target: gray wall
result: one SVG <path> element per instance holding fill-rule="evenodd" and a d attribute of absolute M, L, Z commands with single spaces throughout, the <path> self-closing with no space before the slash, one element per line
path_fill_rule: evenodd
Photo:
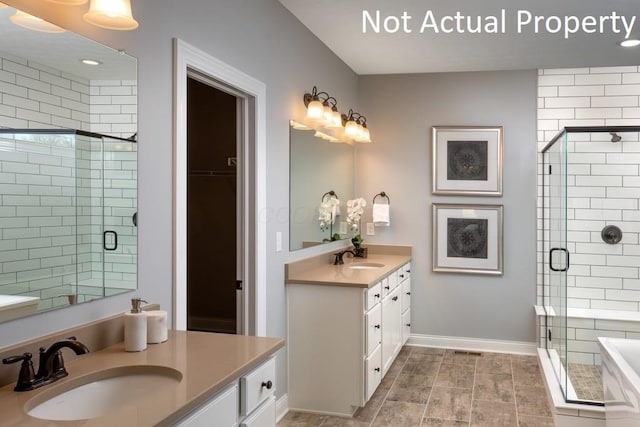
<path fill-rule="evenodd" d="M 391 227 L 387 229 L 376 228 L 377 236 L 365 236 L 365 241 L 409 245 L 413 246 L 412 279 L 412 333 L 418 334 L 531 342 L 535 341 L 535 320 L 533 306 L 536 300 L 535 242 L 536 128 L 536 71 L 518 71 L 511 72 L 454 73 L 389 76 L 365 76 L 360 78 L 360 105 L 371 129 L 373 144 L 358 146 L 358 180 L 356 196 L 363 196 L 369 200 L 380 191 L 386 191 L 391 199 Z M 434 125 L 504 125 L 504 174 L 503 197 L 467 197 L 435 196 L 431 195 L 431 175 L 430 128 Z M 446 203 L 484 203 L 504 205 L 504 276 L 496 277 L 432 272 L 431 204 L 435 202 Z"/>
<path fill-rule="evenodd" d="M 115 48 L 123 48 L 138 59 L 139 73 L 139 286 L 137 294 L 170 310 L 172 302 L 172 175 L 173 125 L 172 69 L 173 61 L 172 38 L 177 37 L 265 83 L 267 88 L 267 275 L 267 335 L 285 337 L 284 263 L 308 255 L 314 251 L 284 252 L 275 253 L 275 233 L 280 230 L 283 234 L 283 241 L 288 243 L 288 119 L 303 116 L 302 95 L 314 86 L 337 96 L 341 108 L 356 107 L 357 76 L 275 0 L 191 0 L 185 1 L 163 0 L 134 0 L 133 5 L 134 13 L 141 26 L 135 31 L 122 32 L 103 30 L 84 23 L 81 18 L 83 8 L 62 6 L 37 0 L 2 0 L 6 3 L 38 14 L 60 25 Z M 0 325 L 0 347 L 125 311 L 132 293 L 84 305 L 77 306 Z M 279 359 L 279 395 L 286 391 L 286 361 L 284 350 Z"/>

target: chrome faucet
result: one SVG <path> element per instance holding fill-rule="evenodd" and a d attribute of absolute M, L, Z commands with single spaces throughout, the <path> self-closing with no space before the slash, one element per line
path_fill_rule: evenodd
<path fill-rule="evenodd" d="M 77 355 L 89 353 L 89 349 L 83 344 L 75 339 L 75 336 L 55 342 L 47 349 L 41 347 L 39 351 L 40 355 L 38 374 L 34 374 L 32 359 L 32 354 L 27 352 L 22 355 L 9 357 L 2 360 L 3 364 L 13 364 L 21 361 L 22 365 L 19 372 L 18 380 L 14 389 L 16 391 L 27 391 L 36 389 L 42 386 L 53 382 L 68 375 L 64 365 L 61 349 L 66 347 L 72 349 Z"/>
<path fill-rule="evenodd" d="M 341 251 L 339 252 L 334 254 L 335 258 L 334 261 L 334 265 L 340 265 L 344 264 L 343 257 L 345 253 L 350 253 L 355 256 L 356 254 L 354 251 L 350 250 L 346 249 L 348 250 Z"/>

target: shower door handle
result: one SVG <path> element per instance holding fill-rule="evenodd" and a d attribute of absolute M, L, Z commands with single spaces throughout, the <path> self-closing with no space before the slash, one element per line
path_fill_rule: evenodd
<path fill-rule="evenodd" d="M 568 270 L 570 264 L 570 260 L 569 251 L 565 248 L 552 248 L 549 252 L 549 266 L 552 271 L 560 272 L 564 272 Z M 565 253 L 566 255 L 566 266 L 563 268 L 554 268 L 553 263 L 553 252 L 556 251 L 560 251 Z"/>
<path fill-rule="evenodd" d="M 113 251 L 117 249 L 118 245 L 118 236 L 116 232 L 112 230 L 107 230 L 103 232 L 103 246 L 104 250 L 109 251 Z M 107 236 L 112 234 L 113 238 L 113 247 L 107 246 Z"/>

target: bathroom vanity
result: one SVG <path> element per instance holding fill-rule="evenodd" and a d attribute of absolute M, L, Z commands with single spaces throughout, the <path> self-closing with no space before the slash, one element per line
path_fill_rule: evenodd
<path fill-rule="evenodd" d="M 284 339 L 179 331 L 169 331 L 169 340 L 163 343 L 150 345 L 146 351 L 133 353 L 124 352 L 123 342 L 86 355 L 67 363 L 68 377 L 29 392 L 13 392 L 13 384 L 0 388 L 0 413 L 2 426 L 45 426 L 57 424 L 91 426 L 167 426 L 171 425 L 188 426 L 214 425 L 219 426 L 275 426 L 275 392 L 276 386 L 274 353 L 284 346 Z M 63 394 L 84 387 L 87 394 L 94 393 L 91 384 L 100 384 L 98 388 L 114 386 L 103 381 L 125 377 L 129 395 L 126 399 L 109 395 L 109 405 L 101 409 L 98 401 L 85 405 L 78 401 L 79 397 L 69 398 L 70 403 L 58 398 Z M 50 412 L 53 418 L 29 416 L 29 412 L 40 405 L 55 399 L 61 405 L 72 405 L 74 409 L 58 413 Z M 78 413 L 81 407 L 83 411 L 103 411 L 101 416 L 84 416 Z M 162 380 L 162 386 L 153 386 L 155 380 Z"/>
<path fill-rule="evenodd" d="M 345 258 L 343 265 L 332 265 L 327 254 L 287 265 L 286 278 L 287 290 L 289 382 L 288 399 L 289 409 L 350 416 L 370 399 L 410 335 L 411 249 L 407 247 L 387 247 L 387 252 L 369 247 L 369 258 Z"/>

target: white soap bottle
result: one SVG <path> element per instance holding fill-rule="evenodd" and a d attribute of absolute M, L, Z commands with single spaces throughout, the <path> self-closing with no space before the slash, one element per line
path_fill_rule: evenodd
<path fill-rule="evenodd" d="M 131 311 L 124 314 L 124 343 L 125 351 L 132 352 L 137 352 L 145 350 L 147 347 L 147 317 L 146 313 L 142 311 L 141 306 L 142 302 L 147 302 L 139 298 L 132 298 L 131 301 L 132 306 Z"/>

